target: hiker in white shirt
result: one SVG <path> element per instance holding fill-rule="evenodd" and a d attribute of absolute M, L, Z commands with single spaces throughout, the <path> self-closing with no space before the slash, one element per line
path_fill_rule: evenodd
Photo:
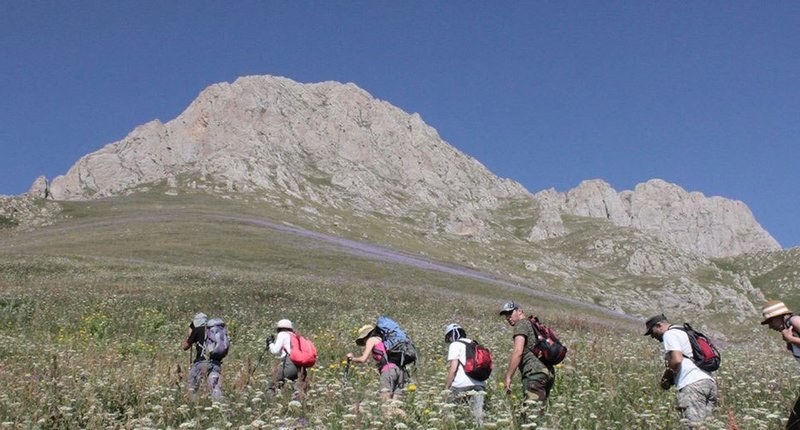
<path fill-rule="evenodd" d="M 294 386 L 293 399 L 298 400 L 303 400 L 304 396 L 306 379 L 306 369 L 302 368 L 299 372 L 297 367 L 290 358 L 291 350 L 291 337 L 294 332 L 293 326 L 291 321 L 287 319 L 281 319 L 276 325 L 276 337 L 268 339 L 268 348 L 271 353 L 280 357 L 279 362 L 273 367 L 272 376 L 267 387 L 267 397 L 271 397 L 275 395 L 276 391 L 287 381 L 294 381 Z"/>
<path fill-rule="evenodd" d="M 472 378 L 465 373 L 464 366 L 466 362 L 466 344 L 473 343 L 471 339 L 467 338 L 465 330 L 457 324 L 450 324 L 445 329 L 445 342 L 449 343 L 448 355 L 449 371 L 444 389 L 450 390 L 447 400 L 452 403 L 463 402 L 470 405 L 472 413 L 478 424 L 482 425 L 483 417 L 485 382 Z"/>
<path fill-rule="evenodd" d="M 717 389 L 715 380 L 710 374 L 698 368 L 692 360 L 693 355 L 690 341 L 686 332 L 671 324 L 663 314 L 650 318 L 646 323 L 647 330 L 645 335 L 661 341 L 664 347 L 667 366 L 661 378 L 661 387 L 668 390 L 673 384 L 676 388 L 676 408 L 681 414 L 685 429 L 702 429 L 704 421 L 712 417 L 717 398 Z"/>

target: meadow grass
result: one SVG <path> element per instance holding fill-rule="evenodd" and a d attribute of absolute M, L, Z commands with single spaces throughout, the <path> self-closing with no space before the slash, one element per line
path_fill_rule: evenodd
<path fill-rule="evenodd" d="M 115 222 L 115 210 L 108 206 L 90 216 L 74 207 L 73 221 L 45 230 L 0 239 L 0 385 L 0 428 L 356 428 L 371 429 L 422 428 L 458 429 L 475 427 L 466 409 L 444 403 L 447 349 L 442 332 L 445 325 L 455 321 L 494 352 L 496 369 L 488 383 L 486 428 L 615 429 L 679 429 L 672 391 L 661 391 L 656 383 L 664 364 L 658 343 L 641 335 L 641 326 L 569 304 L 543 300 L 470 279 L 354 257 L 334 247 L 291 235 L 236 223 L 216 223 L 191 217 L 159 221 Z M 799 382 L 794 362 L 776 340 L 777 334 L 758 326 L 751 337 L 732 343 L 723 352 L 723 368 L 716 374 L 722 396 L 712 428 L 725 428 L 733 420 L 743 429 L 780 429 Z M 523 402 L 517 374 L 513 395 L 506 396 L 501 387 L 511 345 L 511 329 L 495 312 L 504 299 L 515 299 L 556 329 L 570 349 L 543 418 L 529 425 L 516 419 L 525 409 L 530 415 L 536 410 Z M 391 407 L 378 401 L 378 376 L 373 366 L 353 366 L 347 380 L 342 380 L 345 353 L 360 351 L 353 341 L 357 328 L 386 313 L 401 323 L 419 348 L 420 360 L 413 372 L 413 389 L 407 388 L 397 406 Z M 178 345 L 186 337 L 191 316 L 198 311 L 225 318 L 232 337 L 232 348 L 223 365 L 224 401 L 213 404 L 206 395 L 194 401 L 184 387 L 190 358 Z M 320 354 L 305 404 L 291 401 L 289 391 L 269 400 L 264 394 L 274 356 L 258 362 L 275 321 L 289 317 L 297 329 L 315 342 Z M 141 210 L 141 215 L 154 216 L 154 211 Z"/>

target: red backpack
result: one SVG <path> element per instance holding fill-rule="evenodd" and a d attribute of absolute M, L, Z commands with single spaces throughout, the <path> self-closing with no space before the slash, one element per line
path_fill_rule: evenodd
<path fill-rule="evenodd" d="M 487 348 L 479 344 L 473 340 L 472 342 L 458 341 L 465 345 L 466 353 L 466 359 L 463 367 L 466 374 L 471 378 L 480 381 L 484 381 L 488 379 L 491 374 L 493 365 L 491 353 Z"/>
<path fill-rule="evenodd" d="M 719 369 L 721 361 L 721 357 L 719 352 L 715 345 L 702 333 L 694 330 L 687 322 L 682 326 L 673 326 L 669 328 L 685 331 L 688 336 L 692 350 L 692 356 L 691 358 L 697 367 L 707 372 L 713 372 Z"/>
<path fill-rule="evenodd" d="M 313 343 L 308 339 L 296 333 L 291 333 L 290 338 L 290 342 L 291 350 L 289 358 L 296 366 L 305 368 L 312 367 L 315 365 L 317 358 L 317 350 Z"/>
<path fill-rule="evenodd" d="M 562 344 L 552 329 L 546 326 L 539 321 L 537 317 L 533 316 L 528 319 L 537 338 L 533 346 L 530 350 L 541 362 L 547 366 L 554 366 L 562 362 L 566 356 L 567 352 L 567 348 Z"/>

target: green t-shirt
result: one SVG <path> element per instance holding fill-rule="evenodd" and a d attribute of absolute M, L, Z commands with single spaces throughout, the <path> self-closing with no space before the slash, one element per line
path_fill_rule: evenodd
<path fill-rule="evenodd" d="M 535 373 L 540 372 L 551 374 L 550 370 L 531 352 L 531 348 L 535 345 L 537 338 L 530 322 L 527 318 L 517 322 L 513 328 L 513 339 L 520 335 L 526 337 L 526 343 L 523 351 L 521 360 L 518 368 L 523 379 Z"/>

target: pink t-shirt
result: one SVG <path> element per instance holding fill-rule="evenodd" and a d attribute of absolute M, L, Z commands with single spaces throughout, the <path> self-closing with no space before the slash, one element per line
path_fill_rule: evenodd
<path fill-rule="evenodd" d="M 388 362 L 388 358 L 385 365 L 381 366 L 380 365 L 384 360 L 385 355 L 386 357 L 386 349 L 384 343 L 380 340 L 373 348 L 372 353 L 373 359 L 375 359 L 379 364 L 379 372 L 382 373 L 397 366 L 394 363 Z"/>

